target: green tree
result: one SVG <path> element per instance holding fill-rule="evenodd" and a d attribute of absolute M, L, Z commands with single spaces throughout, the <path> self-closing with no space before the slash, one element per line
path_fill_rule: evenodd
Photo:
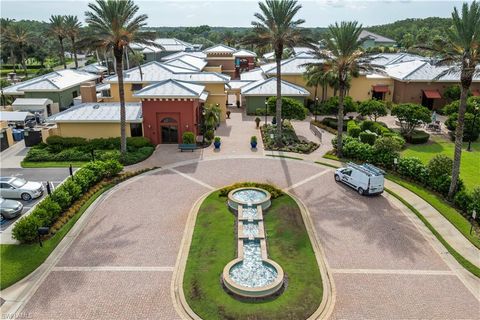
<path fill-rule="evenodd" d="M 359 113 L 363 116 L 367 116 L 371 119 L 369 120 L 373 120 L 376 122 L 379 117 L 386 116 L 387 114 L 387 108 L 385 102 L 379 100 L 373 99 L 372 100 L 368 100 L 364 101 L 359 104 L 357 109 Z"/>
<path fill-rule="evenodd" d="M 71 42 L 73 54 L 74 54 L 75 68 L 78 69 L 77 49 L 77 45 L 76 40 L 78 37 L 80 32 L 81 24 L 78 20 L 77 16 L 69 15 L 64 17 L 64 23 L 65 35 L 69 37 Z"/>
<path fill-rule="evenodd" d="M 480 38 L 480 6 L 477 1 L 473 1 L 470 5 L 464 2 L 460 13 L 455 6 L 452 16 L 452 26 L 446 31 L 446 40 L 443 45 L 426 48 L 442 57 L 439 64 L 449 66 L 443 74 L 460 72 L 460 79 L 461 86 L 460 103 L 458 111 L 458 123 L 455 134 L 455 148 L 451 182 L 447 198 L 452 199 L 457 188 L 457 184 L 459 179 L 463 139 L 464 133 L 464 126 L 468 95 L 474 75 L 479 73 L 476 68 L 480 61 L 480 52 L 479 48 Z"/>
<path fill-rule="evenodd" d="M 290 98 L 282 97 L 282 103 L 281 124 L 285 120 L 303 120 L 307 117 L 308 113 L 308 109 L 304 107 L 302 103 L 297 100 Z M 270 97 L 267 102 L 269 111 L 276 112 L 276 97 Z"/>
<path fill-rule="evenodd" d="M 402 134 L 407 137 L 411 137 L 413 132 L 416 127 L 431 120 L 431 117 L 429 109 L 421 105 L 417 104 L 409 103 L 403 104 L 398 104 L 393 107 L 391 113 L 394 116 L 396 116 L 400 124 Z"/>
<path fill-rule="evenodd" d="M 370 72 L 377 68 L 370 64 L 365 52 L 361 48 L 361 43 L 359 36 L 362 30 L 362 26 L 355 22 L 343 22 L 330 25 L 325 40 L 325 49 L 315 49 L 315 57 L 323 62 L 307 64 L 311 65 L 323 66 L 324 70 L 329 73 L 335 74 L 338 82 L 338 89 L 339 93 L 338 104 L 338 113 L 337 118 L 338 126 L 337 153 L 340 157 L 342 154 L 344 103 L 345 98 L 349 85 L 349 77 L 358 75 L 360 71 Z"/>
<path fill-rule="evenodd" d="M 276 95 L 276 118 L 281 120 L 282 110 L 281 87 L 281 61 L 284 49 L 300 45 L 311 46 L 311 39 L 307 34 L 305 29 L 299 28 L 305 21 L 302 19 L 296 19 L 296 16 L 302 6 L 298 4 L 296 0 L 266 0 L 264 3 L 260 2 L 259 5 L 261 13 L 255 13 L 255 17 L 259 20 L 252 22 L 254 32 L 244 38 L 244 43 L 248 45 L 254 45 L 258 47 L 272 47 L 275 53 L 277 90 Z M 275 139 L 277 147 L 282 144 L 282 126 L 278 125 Z"/>
<path fill-rule="evenodd" d="M 65 21 L 65 16 L 59 15 L 52 15 L 50 18 L 50 34 L 58 39 L 58 40 L 60 44 L 60 60 L 62 64 L 63 64 L 65 69 L 67 68 L 65 58 L 64 40 L 66 36 Z"/>
<path fill-rule="evenodd" d="M 219 124 L 220 120 L 221 109 L 220 108 L 218 104 L 214 105 L 215 104 L 210 104 L 205 106 L 204 105 L 203 113 L 203 117 L 204 125 L 206 130 L 214 130 L 215 127 Z"/>
<path fill-rule="evenodd" d="M 402 46 L 407 49 L 408 49 L 414 45 L 415 44 L 415 40 L 413 35 L 411 33 L 407 33 L 402 37 L 401 42 Z"/>
<path fill-rule="evenodd" d="M 334 114 L 338 115 L 339 113 L 339 97 L 337 96 L 333 96 L 328 99 L 321 104 L 320 107 L 321 112 L 325 114 Z M 357 111 L 357 105 L 355 101 L 349 96 L 345 96 L 343 103 L 342 119 L 348 113 Z"/>
<path fill-rule="evenodd" d="M 20 62 L 24 71 L 25 76 L 29 75 L 28 74 L 26 64 L 26 60 L 27 58 L 26 53 L 27 47 L 31 39 L 31 35 L 29 31 L 22 25 L 18 24 L 13 24 L 8 27 L 5 36 L 5 40 L 13 50 L 18 52 L 20 56 Z"/>
<path fill-rule="evenodd" d="M 475 119 L 475 114 L 467 112 L 466 111 L 464 121 L 464 132 L 463 141 L 475 141 L 478 139 L 480 132 L 480 117 L 477 113 L 477 117 Z M 451 131 L 455 133 L 458 122 L 458 113 L 452 113 L 445 122 L 446 127 Z"/>
<path fill-rule="evenodd" d="M 139 8 L 132 0 L 96 0 L 96 3 L 89 3 L 88 6 L 91 11 L 86 11 L 86 21 L 92 28 L 91 40 L 103 47 L 108 51 L 112 49 L 115 59 L 118 82 L 120 105 L 121 148 L 122 157 L 125 157 L 127 149 L 126 136 L 126 121 L 125 99 L 122 64 L 125 51 L 134 51 L 128 46 L 132 43 L 136 43 L 154 46 L 158 46 L 154 41 L 156 37 L 156 32 L 141 31 L 146 25 L 147 15 L 143 14 L 137 15 Z"/>
<path fill-rule="evenodd" d="M 461 90 L 459 85 L 452 85 L 446 88 L 443 94 L 443 97 L 446 99 L 450 102 L 461 99 L 460 98 Z"/>

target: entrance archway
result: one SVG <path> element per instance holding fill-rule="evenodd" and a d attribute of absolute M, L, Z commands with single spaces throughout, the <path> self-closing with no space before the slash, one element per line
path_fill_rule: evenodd
<path fill-rule="evenodd" d="M 160 122 L 160 131 L 159 129 L 160 140 L 162 144 L 171 144 L 178 143 L 178 121 L 173 118 L 168 117 L 163 119 Z"/>

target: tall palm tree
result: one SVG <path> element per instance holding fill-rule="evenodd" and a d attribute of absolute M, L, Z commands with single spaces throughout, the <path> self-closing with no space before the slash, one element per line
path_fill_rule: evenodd
<path fill-rule="evenodd" d="M 65 23 L 65 16 L 59 15 L 52 15 L 50 18 L 50 31 L 52 35 L 56 37 L 59 41 L 60 45 L 60 55 L 61 62 L 64 66 L 64 69 L 67 69 L 65 57 L 65 52 L 63 40 L 64 40 L 66 36 Z"/>
<path fill-rule="evenodd" d="M 72 50 L 74 55 L 75 67 L 77 69 L 78 69 L 77 48 L 77 44 L 76 39 L 78 38 L 80 31 L 81 26 L 81 22 L 79 22 L 77 16 L 70 15 L 66 15 L 64 19 L 64 24 L 65 34 L 69 37 L 72 44 Z"/>
<path fill-rule="evenodd" d="M 13 68 L 13 72 L 17 71 L 16 70 L 16 57 L 14 54 L 14 45 L 10 42 L 8 38 L 8 34 L 10 29 L 14 23 L 14 20 L 7 18 L 1 18 L 0 21 L 0 36 L 2 39 L 2 48 L 3 50 L 7 50 L 9 51 L 10 59 L 11 64 L 12 62 Z"/>
<path fill-rule="evenodd" d="M 115 59 L 120 101 L 121 150 L 122 156 L 125 156 L 127 150 L 126 139 L 126 126 L 125 119 L 126 115 L 125 104 L 125 100 L 122 63 L 125 51 L 129 50 L 134 51 L 128 46 L 132 43 L 145 44 L 145 45 L 158 46 L 154 41 L 157 33 L 140 30 L 146 25 L 147 15 L 143 14 L 137 15 L 139 8 L 132 0 L 96 0 L 96 3 L 89 3 L 88 6 L 91 11 L 86 11 L 86 21 L 92 28 L 93 32 L 92 37 L 98 43 L 98 47 L 102 47 L 113 52 Z"/>
<path fill-rule="evenodd" d="M 458 114 L 458 122 L 455 133 L 455 148 L 451 182 L 449 190 L 448 197 L 452 199 L 457 189 L 460 169 L 465 115 L 468 95 L 473 77 L 480 74 L 480 71 L 476 68 L 480 63 L 480 2 L 474 1 L 469 5 L 464 2 L 460 14 L 456 7 L 452 13 L 452 26 L 447 30 L 445 40 L 442 44 L 438 43 L 432 48 L 427 48 L 439 55 L 442 59 L 437 64 L 449 66 L 446 70 L 437 77 L 440 78 L 446 74 L 460 74 L 461 93 Z"/>
<path fill-rule="evenodd" d="M 26 64 L 26 50 L 28 45 L 30 41 L 31 35 L 29 31 L 22 25 L 18 24 L 11 24 L 7 29 L 5 33 L 5 38 L 4 38 L 11 48 L 14 48 L 11 50 L 17 51 L 20 55 L 20 62 L 24 71 L 25 76 L 29 75 L 28 74 Z"/>
<path fill-rule="evenodd" d="M 281 145 L 282 141 L 282 133 L 281 118 L 282 110 L 281 87 L 281 61 L 284 49 L 296 46 L 311 46 L 312 41 L 306 32 L 308 31 L 299 27 L 306 21 L 295 17 L 302 6 L 298 4 L 296 0 L 267 0 L 263 3 L 259 1 L 259 6 L 261 13 L 255 13 L 254 15 L 258 20 L 252 21 L 253 31 L 245 37 L 243 42 L 258 47 L 272 47 L 275 53 L 277 90 L 276 95 L 276 109 L 277 129 L 275 139 L 277 145 Z"/>
<path fill-rule="evenodd" d="M 337 152 L 340 157 L 342 154 L 342 142 L 344 109 L 344 99 L 347 93 L 349 86 L 349 80 L 351 76 L 358 76 L 360 71 L 378 71 L 379 66 L 375 66 L 369 63 L 369 59 L 361 48 L 361 41 L 359 41 L 359 36 L 363 26 L 355 22 L 345 22 L 337 23 L 329 26 L 325 40 L 325 49 L 315 49 L 315 57 L 321 62 L 307 63 L 307 67 L 317 66 L 323 68 L 324 72 L 333 74 L 338 85 L 339 97 L 339 103 L 337 119 L 338 125 Z"/>

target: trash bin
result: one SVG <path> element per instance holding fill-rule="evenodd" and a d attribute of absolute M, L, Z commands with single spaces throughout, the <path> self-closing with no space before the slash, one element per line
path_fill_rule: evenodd
<path fill-rule="evenodd" d="M 33 129 L 29 129 L 31 130 L 25 130 L 24 133 L 25 146 L 28 147 L 30 147 L 38 144 L 42 142 L 42 135 L 41 130 Z"/>
<path fill-rule="evenodd" d="M 23 129 L 12 129 L 12 132 L 14 141 L 19 141 L 23 140 L 24 136 Z"/>

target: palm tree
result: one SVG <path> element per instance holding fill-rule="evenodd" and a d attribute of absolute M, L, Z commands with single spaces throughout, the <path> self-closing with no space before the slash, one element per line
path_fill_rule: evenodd
<path fill-rule="evenodd" d="M 452 199 L 457 189 L 460 170 L 465 115 L 468 95 L 473 77 L 480 74 L 476 66 L 480 64 L 480 5 L 477 1 L 473 1 L 470 5 L 463 3 L 461 15 L 455 7 L 452 13 L 452 26 L 447 30 L 445 40 L 440 44 L 428 49 L 440 55 L 441 59 L 437 64 L 449 66 L 446 70 L 437 77 L 440 78 L 447 74 L 460 74 L 461 92 L 458 113 L 458 122 L 455 133 L 455 145 L 454 158 L 452 170 L 452 177 L 448 195 L 449 199 Z"/>
<path fill-rule="evenodd" d="M 275 51 L 277 91 L 276 89 L 276 115 L 277 123 L 281 123 L 282 106 L 281 91 L 281 61 L 284 49 L 296 46 L 311 46 L 312 42 L 305 29 L 299 28 L 305 21 L 302 19 L 295 19 L 296 15 L 302 6 L 298 4 L 296 0 L 266 0 L 264 3 L 260 2 L 259 7 L 262 12 L 253 14 L 258 20 L 251 23 L 254 31 L 245 37 L 243 42 L 248 45 L 254 45 L 261 48 L 270 46 Z M 282 141 L 282 126 L 278 124 L 275 139 L 277 145 L 281 145 Z"/>
<path fill-rule="evenodd" d="M 78 68 L 77 50 L 77 46 L 76 39 L 77 39 L 80 32 L 81 24 L 78 20 L 77 16 L 69 15 L 64 17 L 64 24 L 65 34 L 69 37 L 72 44 L 72 50 L 74 55 L 75 67 L 77 70 Z"/>
<path fill-rule="evenodd" d="M 348 90 L 351 76 L 358 76 L 360 71 L 379 71 L 380 66 L 375 66 L 370 64 L 365 52 L 360 47 L 359 35 L 362 30 L 362 26 L 355 22 L 345 22 L 337 23 L 329 26 L 325 40 L 325 49 L 315 49 L 315 57 L 321 62 L 307 63 L 306 67 L 322 67 L 324 72 L 332 74 L 332 79 L 335 79 L 338 86 L 339 96 L 339 103 L 337 119 L 338 125 L 337 152 L 340 157 L 342 154 L 342 142 L 344 109 L 344 99 Z"/>
<path fill-rule="evenodd" d="M 0 36 L 3 40 L 2 42 L 2 46 L 3 50 L 7 50 L 9 51 L 10 59 L 11 64 L 12 62 L 13 68 L 13 72 L 17 71 L 16 70 L 16 57 L 14 54 L 14 46 L 13 44 L 9 42 L 8 35 L 9 31 L 12 26 L 14 22 L 14 20 L 7 18 L 1 18 L 0 21 Z"/>
<path fill-rule="evenodd" d="M 121 152 L 123 157 L 126 155 L 127 148 L 126 141 L 126 126 L 125 119 L 126 115 L 123 76 L 123 59 L 125 51 L 133 51 L 129 46 L 132 42 L 145 45 L 158 46 L 154 41 L 156 37 L 156 32 L 140 31 L 146 25 L 147 15 L 143 14 L 137 15 L 139 8 L 132 0 L 96 0 L 96 3 L 89 3 L 88 6 L 91 11 L 86 12 L 86 22 L 91 26 L 94 33 L 92 36 L 98 47 L 102 47 L 113 52 L 115 59 L 120 101 Z"/>
<path fill-rule="evenodd" d="M 64 40 L 66 36 L 65 23 L 65 16 L 59 15 L 52 15 L 50 18 L 50 31 L 53 36 L 56 36 L 59 41 L 60 45 L 61 57 L 60 55 L 61 62 L 64 66 L 65 70 L 67 68 L 65 58 L 65 52 L 63 40 Z"/>
<path fill-rule="evenodd" d="M 17 51 L 20 55 L 20 62 L 24 71 L 25 76 L 29 75 L 28 74 L 26 64 L 26 50 L 28 45 L 30 41 L 31 36 L 29 32 L 23 25 L 17 24 L 11 24 L 7 29 L 5 33 L 5 37 L 4 38 L 9 45 L 11 49 L 11 53 L 13 56 L 13 51 Z"/>

